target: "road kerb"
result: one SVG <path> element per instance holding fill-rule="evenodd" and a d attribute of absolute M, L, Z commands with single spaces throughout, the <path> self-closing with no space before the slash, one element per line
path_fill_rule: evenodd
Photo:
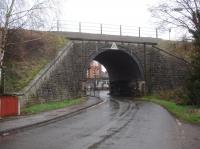
<path fill-rule="evenodd" d="M 83 107 L 80 108 L 65 114 L 57 116 L 57 117 L 52 118 L 42 121 L 26 125 L 18 127 L 12 128 L 13 129 L 8 129 L 0 131 L 0 135 L 1 137 L 16 133 L 26 130 L 36 127 L 41 127 L 41 126 L 49 124 L 63 119 L 69 118 L 85 110 L 101 104 L 103 103 L 103 99 L 102 101 L 99 97 L 99 101 L 90 105 Z"/>

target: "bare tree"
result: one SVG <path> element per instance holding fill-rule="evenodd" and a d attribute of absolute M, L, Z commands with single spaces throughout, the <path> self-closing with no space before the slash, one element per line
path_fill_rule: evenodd
<path fill-rule="evenodd" d="M 188 77 L 186 81 L 187 82 L 185 87 L 186 87 L 187 94 L 190 99 L 190 103 L 195 104 L 199 104 L 200 106 L 200 0 L 168 0 L 168 1 L 160 3 L 159 5 L 151 8 L 150 10 L 155 18 L 157 18 L 160 25 L 165 28 L 174 27 L 183 28 L 181 29 L 186 29 L 191 36 L 193 40 L 194 48 L 193 53 L 191 57 L 191 72 Z"/>
<path fill-rule="evenodd" d="M 152 13 L 153 17 L 157 18 L 160 26 L 161 27 L 167 28 L 176 27 L 180 28 L 185 29 L 194 36 L 194 32 L 195 32 L 200 29 L 200 22 L 199 18 L 200 8 L 200 1 L 198 0 L 167 0 L 169 1 L 162 2 L 156 6 L 151 7 L 150 10 Z"/>
<path fill-rule="evenodd" d="M 9 44 L 7 38 L 8 40 L 8 35 L 13 35 L 12 34 L 8 34 L 8 32 L 15 31 L 19 29 L 25 29 L 36 30 L 34 29 L 41 30 L 48 30 L 50 25 L 48 24 L 51 24 L 54 18 L 51 16 L 56 16 L 55 13 L 55 1 L 51 0 L 0 0 L 0 68 L 1 72 L 3 70 L 3 66 L 4 54 L 6 50 L 6 46 Z M 3 71 L 1 74 L 1 83 L 4 83 L 3 79 L 5 78 L 3 76 L 2 78 Z M 1 87 L 1 94 L 2 92 L 3 94 L 4 90 L 3 88 L 4 84 L 2 84 Z"/>

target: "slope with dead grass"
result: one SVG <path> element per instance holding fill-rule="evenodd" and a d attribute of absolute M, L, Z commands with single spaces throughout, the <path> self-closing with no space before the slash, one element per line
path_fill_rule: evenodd
<path fill-rule="evenodd" d="M 16 31 L 10 31 L 10 34 L 8 40 L 9 41 L 5 55 L 5 59 L 4 64 L 6 67 L 5 72 L 5 88 L 6 92 L 15 92 L 19 91 L 29 84 L 28 83 L 37 75 L 37 74 L 43 67 L 55 57 L 57 53 L 64 45 L 67 41 L 66 39 L 60 36 L 55 35 L 49 32 L 40 32 L 23 30 L 20 30 Z"/>
<path fill-rule="evenodd" d="M 157 47 L 158 47 L 171 53 L 175 55 L 188 61 L 190 61 L 190 58 L 193 51 L 193 43 L 188 41 L 174 41 L 164 40 L 160 40 L 158 43 Z"/>

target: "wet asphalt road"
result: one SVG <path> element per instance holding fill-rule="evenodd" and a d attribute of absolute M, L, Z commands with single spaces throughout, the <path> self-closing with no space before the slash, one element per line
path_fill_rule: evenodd
<path fill-rule="evenodd" d="M 179 128 L 175 119 L 165 110 L 159 106 L 148 102 L 134 102 L 126 98 L 111 98 L 106 92 L 102 92 L 101 96 L 105 99 L 104 103 L 95 107 L 88 109 L 81 113 L 72 117 L 54 123 L 24 131 L 16 134 L 0 138 L 0 149 L 93 149 L 97 148 L 102 149 L 181 149 L 182 147 L 181 136 Z"/>

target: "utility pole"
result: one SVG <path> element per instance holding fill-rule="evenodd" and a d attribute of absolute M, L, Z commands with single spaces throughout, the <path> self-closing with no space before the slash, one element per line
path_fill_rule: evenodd
<path fill-rule="evenodd" d="M 156 38 L 158 38 L 158 29 L 156 27 Z"/>

